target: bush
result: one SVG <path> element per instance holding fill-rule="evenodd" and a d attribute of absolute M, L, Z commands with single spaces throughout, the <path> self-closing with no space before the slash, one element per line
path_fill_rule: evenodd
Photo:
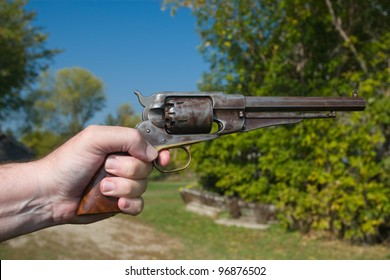
<path fill-rule="evenodd" d="M 296 125 L 263 129 L 258 131 L 227 136 L 210 143 L 199 146 L 194 154 L 196 170 L 204 187 L 226 195 L 241 197 L 248 201 L 257 201 L 274 204 L 278 207 L 280 221 L 288 228 L 297 229 L 305 234 L 313 230 L 319 230 L 329 235 L 354 241 L 374 242 L 388 237 L 380 231 L 389 226 L 390 200 L 389 175 L 390 159 L 383 150 L 388 143 L 381 127 L 388 123 L 390 113 L 382 108 L 390 108 L 389 98 L 371 98 L 365 112 L 351 113 L 341 113 L 336 120 L 306 120 Z"/>

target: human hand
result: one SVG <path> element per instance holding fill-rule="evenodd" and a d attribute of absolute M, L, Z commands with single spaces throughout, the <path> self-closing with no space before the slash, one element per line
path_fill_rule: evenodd
<path fill-rule="evenodd" d="M 147 179 L 153 168 L 151 162 L 158 157 L 157 152 L 150 144 L 146 142 L 137 130 L 123 127 L 97 126 L 90 126 L 43 159 L 41 161 L 42 170 L 41 183 L 41 192 L 50 198 L 53 211 L 53 220 L 57 223 L 88 223 L 111 216 L 111 214 L 76 216 L 75 213 L 85 188 L 102 164 L 107 172 L 113 175 L 105 178 L 100 182 L 100 191 L 105 195 L 118 198 L 118 207 L 125 214 L 136 215 L 143 210 L 143 202 L 141 195 L 146 191 Z M 159 155 L 159 163 L 164 166 L 169 162 L 169 154 L 166 150 Z"/>
<path fill-rule="evenodd" d="M 122 127 L 102 126 L 90 126 L 75 136 L 44 158 L 36 161 L 24 163 L 15 163 L 0 165 L 0 178 L 2 178 L 0 190 L 0 242 L 21 235 L 59 224 L 70 223 L 90 223 L 111 216 L 106 214 L 102 215 L 94 215 L 76 216 L 76 210 L 86 187 L 102 165 L 112 176 L 104 178 L 98 186 L 104 195 L 118 198 L 118 208 L 124 213 L 135 215 L 143 210 L 143 201 L 141 197 L 146 188 L 146 180 L 152 170 L 151 162 L 158 157 L 160 165 L 166 166 L 169 161 L 169 151 L 162 151 L 159 156 L 157 152 L 141 135 L 136 129 Z"/>

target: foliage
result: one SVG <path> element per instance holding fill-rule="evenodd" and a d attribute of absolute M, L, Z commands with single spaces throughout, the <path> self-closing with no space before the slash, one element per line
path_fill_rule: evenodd
<path fill-rule="evenodd" d="M 108 125 L 121 126 L 130 127 L 134 128 L 141 120 L 141 118 L 137 115 L 135 113 L 131 105 L 131 104 L 126 103 L 122 105 L 118 108 L 115 116 L 111 114 L 108 115 L 105 122 Z"/>
<path fill-rule="evenodd" d="M 35 130 L 30 133 L 23 135 L 20 141 L 25 145 L 35 151 L 36 155 L 40 157 L 47 155 L 65 141 L 66 139 L 60 135 L 52 132 L 53 131 L 41 130 Z"/>
<path fill-rule="evenodd" d="M 309 120 L 294 126 L 271 128 L 239 135 L 232 135 L 197 147 L 194 159 L 201 183 L 206 187 L 228 195 L 240 196 L 248 200 L 258 200 L 275 203 L 279 207 L 281 220 L 287 227 L 296 228 L 305 233 L 316 229 L 330 235 L 355 241 L 376 241 L 381 238 L 388 238 L 387 230 L 390 226 L 390 194 L 389 190 L 390 158 L 390 60 L 390 2 L 377 0 L 368 1 L 294 0 L 235 1 L 209 0 L 188 1 L 172 0 L 164 3 L 174 11 L 178 6 L 190 6 L 197 19 L 198 31 L 202 39 L 200 50 L 211 66 L 199 88 L 203 90 L 222 89 L 228 92 L 239 92 L 247 95 L 334 96 L 346 96 L 355 88 L 368 100 L 368 107 L 364 113 L 342 114 L 335 120 Z"/>
<path fill-rule="evenodd" d="M 223 259 L 236 260 L 311 260 L 315 259 L 328 260 L 369 260 L 390 259 L 388 247 L 383 245 L 367 246 L 352 246 L 345 242 L 334 240 L 323 240 L 316 238 L 305 238 L 294 232 L 287 232 L 279 225 L 273 225 L 265 230 L 255 230 L 216 224 L 212 219 L 186 211 L 178 193 L 178 189 L 189 182 L 149 182 L 148 190 L 143 196 L 147 206 L 139 216 L 118 215 L 108 220 L 103 228 L 101 223 L 81 226 L 83 234 L 64 234 L 69 231 L 74 233 L 75 225 L 67 225 L 37 232 L 21 237 L 23 246 L 19 245 L 18 239 L 2 243 L 0 247 L 0 260 L 19 259 L 27 260 L 34 259 L 81 259 L 85 260 L 131 258 L 169 260 L 219 260 Z M 96 234 L 106 238 L 117 235 L 120 231 L 120 239 L 127 242 L 116 242 L 109 248 L 98 241 L 94 242 L 90 235 Z M 119 245 L 122 252 L 118 255 Z M 139 246 L 147 242 L 147 246 Z"/>
<path fill-rule="evenodd" d="M 17 0 L 13 1 L 0 1 L 0 84 L 0 120 L 4 119 L 9 113 L 18 109 L 24 104 L 21 95 L 21 89 L 32 84 L 41 71 L 47 67 L 48 63 L 59 50 L 52 50 L 45 47 L 45 43 L 47 39 L 47 35 L 41 31 L 41 28 L 33 26 L 33 21 L 36 13 L 25 10 L 26 0 Z"/>
<path fill-rule="evenodd" d="M 104 107 L 105 103 L 104 85 L 102 81 L 87 70 L 77 67 L 72 68 L 65 68 L 58 71 L 54 77 L 46 72 L 41 76 L 39 86 L 37 90 L 31 92 L 27 97 L 27 101 L 30 105 L 27 110 L 29 121 L 22 139 L 25 144 L 36 149 L 38 153 L 50 150 L 62 142 L 66 138 L 75 134 L 82 130 L 90 119 L 100 110 Z"/>
<path fill-rule="evenodd" d="M 186 183 L 151 182 L 144 196 L 146 208 L 138 218 L 151 224 L 156 229 L 168 234 L 172 238 L 181 240 L 183 244 L 182 249 L 177 250 L 176 259 L 247 259 L 334 259 L 373 259 L 390 258 L 387 246 L 380 245 L 372 246 L 351 246 L 344 242 L 301 237 L 296 232 L 284 231 L 280 225 L 273 225 L 265 230 L 256 230 L 237 227 L 229 227 L 217 224 L 212 220 L 187 211 L 183 211 L 183 203 L 179 198 L 177 190 Z"/>

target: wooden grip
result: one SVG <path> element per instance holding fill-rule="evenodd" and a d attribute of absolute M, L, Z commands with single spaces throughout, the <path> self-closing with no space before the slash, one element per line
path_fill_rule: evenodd
<path fill-rule="evenodd" d="M 103 164 L 97 172 L 88 185 L 84 193 L 76 212 L 77 215 L 100 214 L 105 213 L 119 213 L 121 212 L 118 206 L 118 198 L 115 198 L 103 195 L 100 190 L 100 183 L 104 177 L 112 176 L 106 172 Z"/>

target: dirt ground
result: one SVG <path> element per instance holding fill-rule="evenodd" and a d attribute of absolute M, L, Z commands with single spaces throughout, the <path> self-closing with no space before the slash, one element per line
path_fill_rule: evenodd
<path fill-rule="evenodd" d="M 13 258 L 26 259 L 150 259 L 170 259 L 174 258 L 174 252 L 180 249 L 182 245 L 179 240 L 175 240 L 132 217 L 123 217 L 118 216 L 96 223 L 88 225 L 66 225 L 49 228 L 38 232 L 16 238 L 6 242 L 6 245 L 13 253 L 18 252 Z"/>

